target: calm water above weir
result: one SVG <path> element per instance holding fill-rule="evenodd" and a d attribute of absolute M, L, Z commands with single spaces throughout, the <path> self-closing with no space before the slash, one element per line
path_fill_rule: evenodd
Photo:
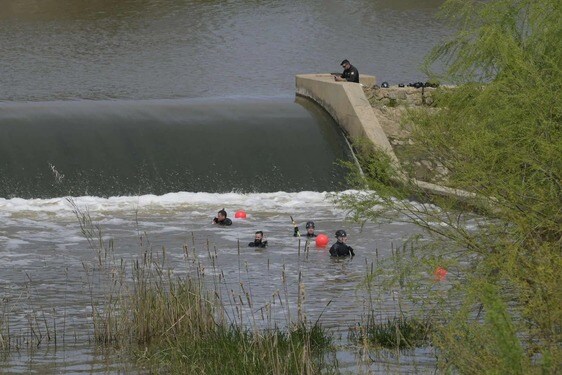
<path fill-rule="evenodd" d="M 135 373 L 134 366 L 116 353 L 99 353 L 91 341 L 90 300 L 104 294 L 103 286 L 90 279 L 83 268 L 96 262 L 65 196 L 70 195 L 81 209 L 88 210 L 107 238 L 114 238 L 116 255 L 129 261 L 138 255 L 138 234 L 146 231 L 155 249 L 165 247 L 177 272 L 185 272 L 182 246 L 188 244 L 198 251 L 199 260 L 207 265 L 206 244 L 217 249 L 219 266 L 235 289 L 241 280 L 251 284 L 255 303 L 265 305 L 279 285 L 282 269 L 287 269 L 289 296 L 296 296 L 299 271 L 307 291 L 306 311 L 312 320 L 322 314 L 326 327 L 340 334 L 344 344 L 350 322 L 357 322 L 364 311 L 365 296 L 356 289 L 376 252 L 385 257 L 416 230 L 400 222 L 355 224 L 346 220 L 346 211 L 334 208 L 326 192 L 346 190 L 345 173 L 335 162 L 351 159 L 346 142 L 333 120 L 313 104 L 294 98 L 294 74 L 340 71 L 339 61 L 347 57 L 362 72 L 392 84 L 426 80 L 418 68 L 426 52 L 449 32 L 433 17 L 442 1 L 387 0 L 275 2 L 236 1 L 86 0 L 0 0 L 0 258 L 0 290 L 3 312 L 15 337 L 28 335 L 34 318 L 60 333 L 57 344 L 44 342 L 34 351 L 13 352 L 0 363 L 1 373 Z M 300 223 L 315 219 L 318 229 L 332 237 L 336 229 L 345 228 L 358 255 L 351 261 L 333 262 L 321 248 L 298 254 L 299 244 L 293 237 L 289 214 Z M 347 343 L 338 356 L 343 371 L 434 373 L 432 353 L 421 351 L 364 362 Z M 231 214 L 243 207 L 249 214 L 248 220 L 236 220 L 232 228 L 218 229 L 208 223 L 223 206 Z M 238 241 L 245 246 L 257 229 L 264 230 L 271 245 L 265 252 L 249 251 L 244 247 L 238 257 Z M 397 302 L 391 298 L 380 306 L 380 316 L 393 315 Z"/>
<path fill-rule="evenodd" d="M 348 1 L 320 0 L 284 2 L 278 1 L 190 1 L 138 0 L 109 1 L 105 0 L 2 0 L 0 14 L 0 100 L 31 100 L 40 101 L 66 99 L 140 99 L 193 98 L 225 96 L 294 95 L 294 74 L 340 71 L 339 63 L 346 57 L 363 73 L 376 75 L 380 82 L 398 83 L 425 80 L 418 68 L 424 56 L 434 44 L 448 34 L 442 23 L 435 20 L 435 13 L 442 0 L 352 0 Z"/>

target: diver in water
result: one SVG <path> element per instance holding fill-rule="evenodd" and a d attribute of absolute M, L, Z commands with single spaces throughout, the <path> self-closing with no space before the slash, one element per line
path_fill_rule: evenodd
<path fill-rule="evenodd" d="M 219 211 L 217 217 L 214 218 L 212 222 L 213 224 L 217 224 L 223 226 L 228 226 L 232 225 L 232 223 L 231 219 L 227 218 L 227 212 L 223 209 Z"/>
<path fill-rule="evenodd" d="M 250 247 L 263 248 L 267 247 L 267 241 L 265 241 L 263 240 L 264 236 L 262 231 L 256 231 L 255 233 L 255 237 L 254 241 L 249 243 L 248 246 Z"/>
<path fill-rule="evenodd" d="M 303 235 L 304 237 L 309 238 L 314 238 L 318 235 L 315 234 L 315 225 L 313 221 L 308 221 L 306 224 L 306 229 L 307 231 L 305 235 Z M 300 233 L 298 227 L 295 226 L 294 231 L 294 237 L 299 237 L 300 235 Z"/>
<path fill-rule="evenodd" d="M 347 240 L 347 233 L 343 230 L 339 230 L 335 232 L 336 239 L 337 237 L 337 242 L 333 244 L 329 251 L 332 257 L 336 257 L 355 256 L 354 251 L 352 247 L 346 244 Z"/>

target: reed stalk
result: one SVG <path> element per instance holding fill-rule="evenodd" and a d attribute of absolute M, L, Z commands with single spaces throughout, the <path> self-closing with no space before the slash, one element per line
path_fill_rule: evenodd
<path fill-rule="evenodd" d="M 120 348 L 133 355 L 141 365 L 159 373 L 289 374 L 336 373 L 337 369 L 331 335 L 318 321 L 308 325 L 304 309 L 305 297 L 304 283 L 299 275 L 297 303 L 298 321 L 292 323 L 289 307 L 289 288 L 284 266 L 282 276 L 284 297 L 279 290 L 272 295 L 272 300 L 264 306 L 256 306 L 253 301 L 248 264 L 243 264 L 239 258 L 237 283 L 226 279 L 224 272 L 217 272 L 216 262 L 218 255 L 207 240 L 203 250 L 210 261 L 213 277 L 207 276 L 205 266 L 199 261 L 195 238 L 192 233 L 191 241 L 183 246 L 185 270 L 181 270 L 183 277 L 167 263 L 167 249 L 154 251 L 146 234 L 139 236 L 139 257 L 128 266 L 122 259 L 117 265 L 112 253 L 112 244 L 101 241 L 101 227 L 92 224 L 88 213 L 78 212 L 82 234 L 96 238 L 88 241 L 95 249 L 96 265 L 84 267 L 90 281 L 94 272 L 104 276 L 106 293 L 102 300 L 91 298 L 94 339 L 99 345 Z M 284 328 L 275 323 L 273 307 L 278 299 L 287 319 Z M 238 291 L 233 288 L 234 284 L 240 285 Z"/>

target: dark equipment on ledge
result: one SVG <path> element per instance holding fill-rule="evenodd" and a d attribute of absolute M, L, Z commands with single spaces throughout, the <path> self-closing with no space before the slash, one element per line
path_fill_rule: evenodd
<path fill-rule="evenodd" d="M 422 82 L 417 82 L 413 83 L 409 83 L 408 86 L 409 87 L 420 88 L 424 87 L 424 83 Z"/>
<path fill-rule="evenodd" d="M 439 83 L 433 83 L 428 81 L 428 82 L 423 83 L 423 82 L 408 83 L 407 87 L 421 88 L 428 87 L 432 87 L 434 88 L 439 87 Z M 398 85 L 401 87 L 404 87 L 402 86 Z"/>

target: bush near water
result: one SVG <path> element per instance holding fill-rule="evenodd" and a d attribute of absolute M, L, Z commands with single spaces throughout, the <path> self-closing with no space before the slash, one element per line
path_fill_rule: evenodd
<path fill-rule="evenodd" d="M 469 210 L 453 197 L 428 197 L 413 184 L 399 187 L 388 185 L 390 167 L 384 159 L 371 160 L 360 186 L 367 186 L 378 193 L 343 197 L 340 201 L 356 218 L 378 220 L 383 216 L 399 214 L 431 233 L 416 244 L 414 256 L 404 259 L 390 288 L 410 286 L 410 299 L 433 317 L 435 331 L 431 343 L 437 347 L 441 371 L 465 373 L 525 374 L 532 373 L 553 374 L 562 372 L 562 284 L 559 279 L 562 266 L 562 89 L 562 6 L 558 0 L 511 0 L 481 1 L 449 0 L 443 6 L 442 13 L 457 31 L 451 38 L 436 48 L 427 58 L 425 68 L 432 79 L 456 84 L 455 90 L 437 89 L 432 93 L 432 109 L 411 109 L 405 119 L 419 154 L 430 155 L 431 161 L 448 171 L 429 181 L 476 194 Z M 448 287 L 437 286 L 421 292 L 415 270 L 430 273 L 437 265 L 449 269 Z M 406 200 L 412 195 L 423 197 L 437 206 L 413 204 Z M 439 75 L 431 71 L 436 62 L 444 62 L 447 69 Z M 405 173 L 413 179 L 415 171 L 406 169 Z"/>

